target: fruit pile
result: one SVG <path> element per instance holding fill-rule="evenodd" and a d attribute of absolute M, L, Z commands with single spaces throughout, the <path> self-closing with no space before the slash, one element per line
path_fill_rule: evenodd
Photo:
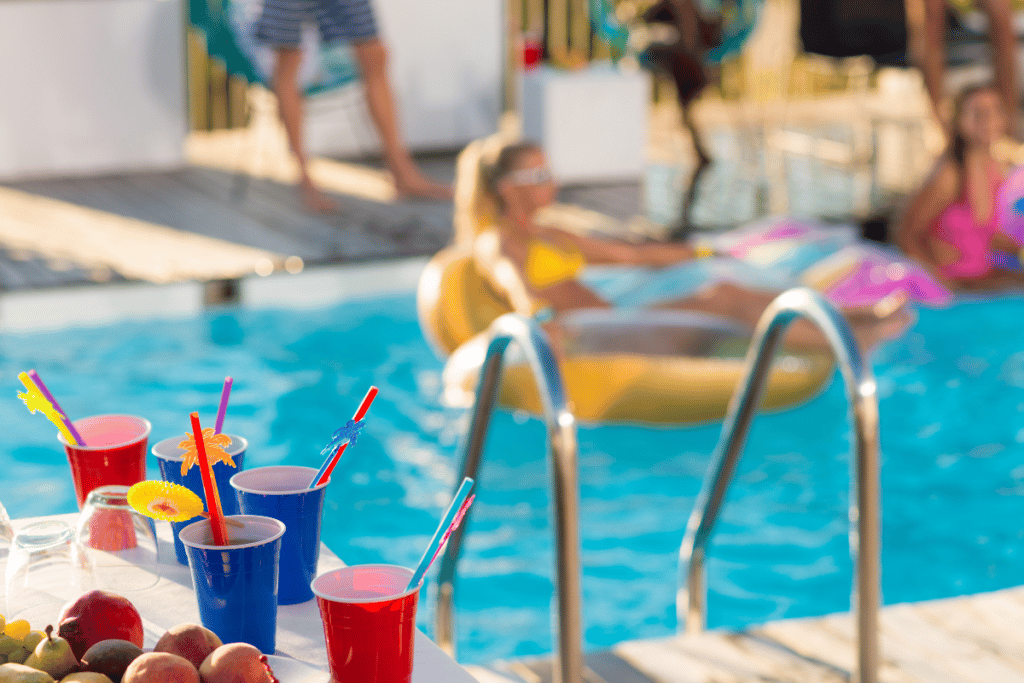
<path fill-rule="evenodd" d="M 28 622 L 20 620 L 7 624 L 0 616 L 0 683 L 278 683 L 264 657 L 254 646 L 243 643 L 224 644 L 214 633 L 197 624 L 181 624 L 170 629 L 161 637 L 152 653 L 143 651 L 143 629 L 140 614 L 126 598 L 104 591 L 91 591 L 64 608 L 56 635 L 52 626 L 47 626 L 44 632 L 32 631 Z"/>

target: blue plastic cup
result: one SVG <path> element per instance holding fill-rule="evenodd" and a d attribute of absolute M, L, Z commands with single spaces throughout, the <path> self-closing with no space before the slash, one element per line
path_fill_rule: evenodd
<path fill-rule="evenodd" d="M 236 492 L 242 514 L 261 515 L 281 520 L 288 527 L 282 540 L 280 567 L 279 604 L 286 605 L 306 602 L 314 598 L 310 585 L 316 576 L 320 545 L 322 513 L 326 483 L 312 489 L 307 488 L 318 470 L 310 467 L 278 465 L 256 468 L 235 474 L 229 482 Z"/>
<path fill-rule="evenodd" d="M 224 643 L 243 642 L 251 644 L 265 654 L 273 654 L 276 650 L 276 634 L 279 558 L 285 525 L 278 520 L 260 516 L 234 515 L 227 518 L 244 523 L 242 528 L 228 527 L 229 545 L 223 546 L 214 545 L 209 520 L 202 520 L 189 525 L 178 534 L 186 548 L 199 608 L 202 625 L 215 633 Z"/>
<path fill-rule="evenodd" d="M 206 499 L 199 467 L 193 466 L 184 477 L 180 474 L 184 451 L 177 447 L 184 439 L 183 435 L 162 440 L 150 449 L 157 459 L 163 480 L 184 486 L 198 495 L 203 502 L 205 509 L 209 509 Z M 234 460 L 236 468 L 218 461 L 212 464 L 224 515 L 239 514 L 239 509 L 235 495 L 229 481 L 232 476 L 242 469 L 248 442 L 242 437 L 234 435 L 226 435 L 231 437 L 231 443 L 225 450 Z M 177 560 L 182 565 L 189 564 L 185 549 L 179 538 L 180 530 L 202 518 L 196 517 L 189 520 L 171 523 Z"/>

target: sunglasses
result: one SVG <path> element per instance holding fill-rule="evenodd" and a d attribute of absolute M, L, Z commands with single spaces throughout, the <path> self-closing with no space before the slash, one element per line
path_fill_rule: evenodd
<path fill-rule="evenodd" d="M 512 184 L 517 186 L 530 185 L 538 185 L 548 183 L 553 181 L 553 176 L 549 168 L 545 166 L 538 166 L 514 171 L 507 174 L 506 179 Z"/>

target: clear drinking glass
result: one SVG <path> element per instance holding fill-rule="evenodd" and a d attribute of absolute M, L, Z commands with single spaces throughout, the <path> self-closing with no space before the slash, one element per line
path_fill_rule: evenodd
<path fill-rule="evenodd" d="M 6 568 L 9 555 L 11 542 L 13 539 L 14 531 L 8 514 L 2 503 L 0 503 L 0 577 L 4 577 L 6 573 Z M 6 585 L 0 586 L 0 614 L 7 614 L 6 593 Z"/>
<path fill-rule="evenodd" d="M 88 494 L 79 518 L 77 540 L 85 550 L 92 566 L 96 588 L 114 591 L 120 593 L 146 590 L 156 584 L 160 577 L 156 536 L 153 520 L 137 512 L 127 501 L 128 486 L 108 485 L 96 488 Z"/>
<path fill-rule="evenodd" d="M 82 593 L 93 588 L 92 569 L 84 549 L 77 541 L 74 528 L 62 521 L 44 521 L 27 526 L 14 533 L 5 574 L 7 605 L 7 620 L 27 619 L 33 628 L 41 628 L 48 624 L 55 624 L 65 603 L 76 598 Z"/>

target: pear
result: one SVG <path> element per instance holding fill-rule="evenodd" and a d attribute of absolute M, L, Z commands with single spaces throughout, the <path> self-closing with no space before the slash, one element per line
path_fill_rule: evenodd
<path fill-rule="evenodd" d="M 7 683 L 54 683 L 54 679 L 48 673 L 36 669 L 19 664 L 13 664 L 9 663 L 0 665 L 0 681 Z"/>
<path fill-rule="evenodd" d="M 4 634 L 0 634 L 0 655 L 8 655 L 15 650 L 22 647 L 22 642 Z"/>
<path fill-rule="evenodd" d="M 46 638 L 46 634 L 40 631 L 33 630 L 29 634 L 25 636 L 22 642 L 22 647 L 23 647 L 30 652 L 33 652 L 39 643 Z"/>
<path fill-rule="evenodd" d="M 53 637 L 53 625 L 45 627 L 46 639 L 39 642 L 34 651 L 25 661 L 25 665 L 47 672 L 54 678 L 58 680 L 78 669 L 79 663 L 72 652 L 68 641 L 59 636 Z"/>

